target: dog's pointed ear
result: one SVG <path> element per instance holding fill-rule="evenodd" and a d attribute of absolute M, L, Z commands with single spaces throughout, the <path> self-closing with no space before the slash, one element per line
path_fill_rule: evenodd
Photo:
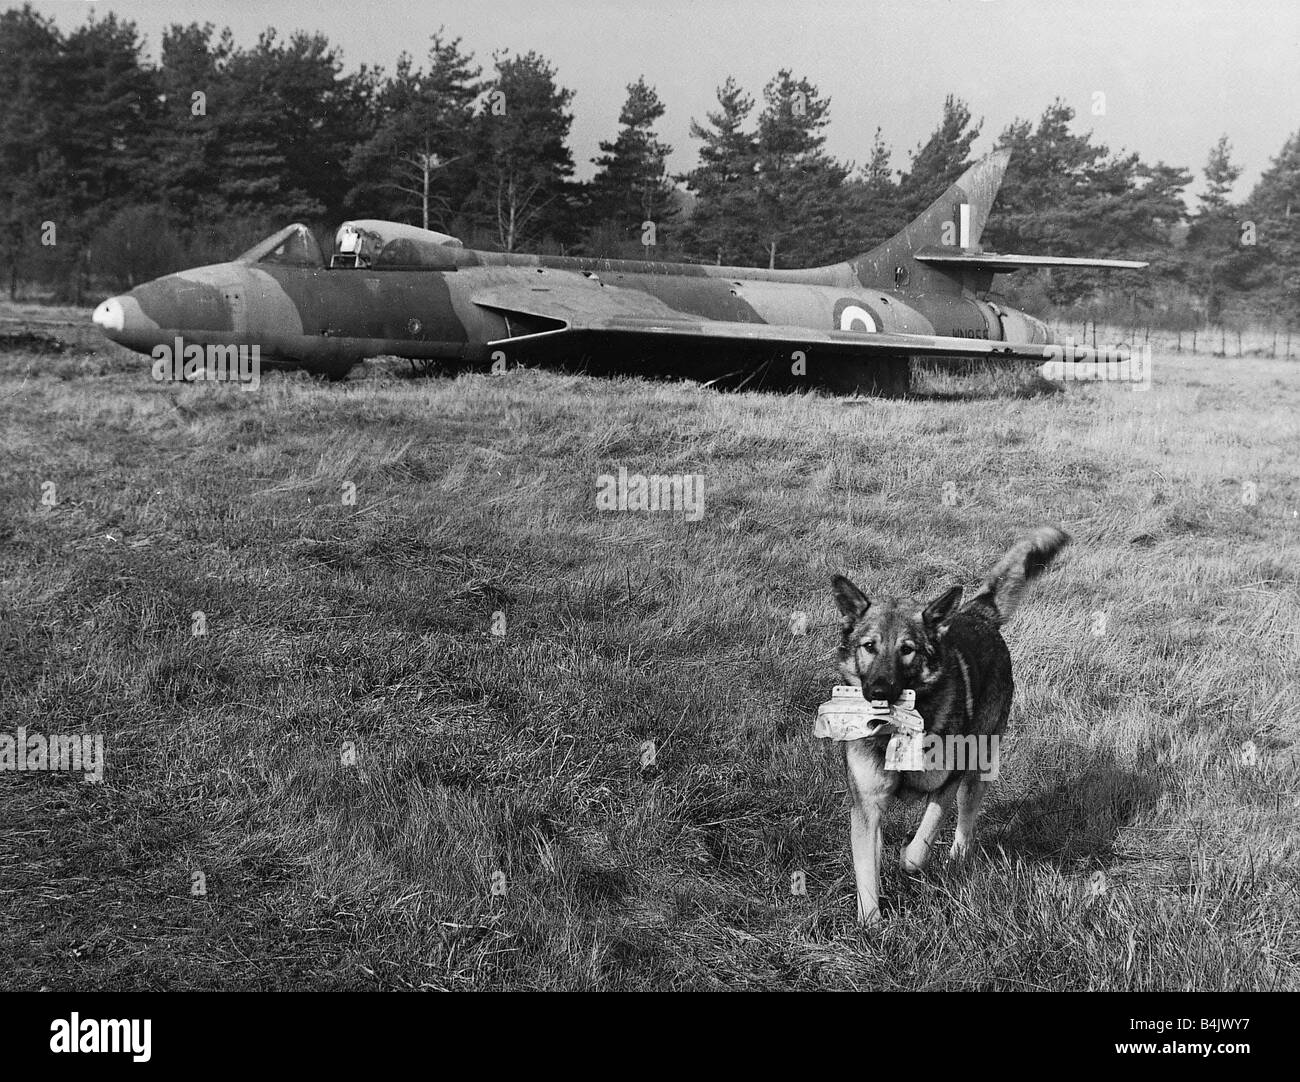
<path fill-rule="evenodd" d="M 840 575 L 835 575 L 832 580 L 832 589 L 839 610 L 848 620 L 855 620 L 870 607 L 870 599 L 848 579 Z"/>
<path fill-rule="evenodd" d="M 963 592 L 962 586 L 958 585 L 949 589 L 943 594 L 929 603 L 922 612 L 922 618 L 926 628 L 932 632 L 951 616 L 962 598 Z"/>

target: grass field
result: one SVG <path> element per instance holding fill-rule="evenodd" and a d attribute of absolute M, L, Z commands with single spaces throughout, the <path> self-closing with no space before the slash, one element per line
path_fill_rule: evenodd
<path fill-rule="evenodd" d="M 1300 684 L 1300 361 L 1156 355 L 1154 387 L 1047 384 L 1034 374 L 927 375 L 907 401 L 717 393 L 700 387 L 533 372 L 412 380 L 380 365 L 342 385 L 268 375 L 259 392 L 152 384 L 141 359 L 77 330 L 63 353 L 14 339 L 0 357 L 4 516 L 0 541 L 0 733 L 102 734 L 108 760 L 102 785 L 55 772 L 0 772 L 0 988 L 1139 989 L 1300 988 L 1300 790 L 1296 754 Z M 973 860 L 913 877 L 886 863 L 884 924 L 866 933 L 856 927 L 843 779 L 834 748 L 810 738 L 813 715 L 832 685 L 836 619 L 827 580 L 841 570 L 869 589 L 911 591 L 974 583 L 1023 528 L 1059 522 L 1076 541 L 1033 590 L 1007 632 L 1019 679 L 1011 731 Z M 597 511 L 597 477 L 619 471 L 704 476 L 703 514 Z M 894 854 L 920 812 L 898 806 L 885 827 Z"/>

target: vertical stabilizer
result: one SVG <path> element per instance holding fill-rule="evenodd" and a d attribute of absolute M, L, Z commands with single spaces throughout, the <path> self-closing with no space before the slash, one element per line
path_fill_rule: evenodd
<path fill-rule="evenodd" d="M 898 234 L 870 251 L 854 258 L 850 261 L 862 285 L 896 286 L 896 271 L 902 266 L 911 277 L 918 269 L 925 274 L 939 273 L 914 262 L 911 257 L 917 250 L 944 247 L 956 252 L 977 249 L 1010 157 L 1010 150 L 998 150 L 975 162 L 933 203 Z"/>

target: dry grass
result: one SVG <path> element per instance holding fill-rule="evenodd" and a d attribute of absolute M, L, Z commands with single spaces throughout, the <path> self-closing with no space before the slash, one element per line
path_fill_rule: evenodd
<path fill-rule="evenodd" d="M 1046 386 L 1033 375 L 927 376 L 922 397 L 901 401 L 716 393 L 695 387 L 529 373 L 411 381 L 378 370 L 342 386 L 269 376 L 259 392 L 152 385 L 139 359 L 75 333 L 68 354 L 9 353 L 0 358 L 4 517 L 0 685 L 5 731 L 103 732 L 109 755 L 103 786 L 49 773 L 0 774 L 0 988 L 1300 988 L 1296 758 L 1300 607 L 1300 488 L 1295 473 L 1300 387 L 1296 362 L 1156 356 L 1155 387 Z M 1038 584 L 1009 631 L 1019 682 L 1011 740 L 974 861 L 914 879 L 888 867 L 884 926 L 866 934 L 855 927 L 843 782 L 832 752 L 809 737 L 813 713 L 832 685 L 830 574 L 843 569 L 873 588 L 911 590 L 974 582 L 1021 528 L 1057 521 L 1076 537 L 1062 564 Z M 705 475 L 705 515 L 597 512 L 596 476 L 618 470 Z M 899 808 L 886 831 L 898 846 L 917 811 Z M 1090 904 L 1083 885 L 1100 868 L 1110 891 Z M 790 634 L 793 611 L 809 613 L 808 635 Z M 57 507 L 39 504 L 45 480 L 56 482 Z M 791 895 L 792 872 L 806 872 L 807 895 Z M 1258 746 L 1257 766 L 1242 765 L 1245 740 Z M 193 612 L 206 614 L 207 635 L 191 635 Z"/>

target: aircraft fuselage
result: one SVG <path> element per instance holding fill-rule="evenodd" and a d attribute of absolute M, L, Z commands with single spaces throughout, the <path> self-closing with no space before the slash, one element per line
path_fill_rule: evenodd
<path fill-rule="evenodd" d="M 541 311 L 551 290 L 580 296 L 582 290 L 623 290 L 666 318 L 682 317 L 872 333 L 880 332 L 1043 343 L 1049 340 L 1043 324 L 1025 314 L 981 300 L 971 291 L 954 287 L 950 278 L 915 263 L 905 271 L 918 288 L 890 289 L 861 286 L 858 267 L 849 263 L 811 270 L 767 271 L 750 268 L 506 254 L 450 249 L 446 269 L 333 268 L 237 261 L 192 269 L 152 281 L 101 305 L 94 318 L 112 340 L 145 354 L 180 337 L 198 345 L 259 346 L 263 361 L 339 377 L 364 358 L 385 355 L 483 365 L 500 351 L 514 361 L 554 350 L 545 333 L 560 324 L 547 316 L 500 312 L 473 299 L 505 287 L 534 293 Z"/>
<path fill-rule="evenodd" d="M 910 356 L 960 361 L 975 355 L 1042 364 L 1054 343 L 1041 320 L 984 299 L 996 274 L 1046 266 L 1141 269 L 1143 261 L 991 253 L 978 246 L 1010 155 L 1002 149 L 973 164 L 902 231 L 869 251 L 842 262 L 810 269 L 786 270 L 488 252 L 465 249 L 454 237 L 394 222 L 355 219 L 340 226 L 328 264 L 310 229 L 289 225 L 233 261 L 168 275 L 104 302 L 93 317 L 112 340 L 144 353 L 174 350 L 176 340 L 206 348 L 257 347 L 263 361 L 340 377 L 362 358 L 387 355 L 467 366 L 573 360 L 586 370 L 671 374 L 705 381 L 740 376 L 773 385 L 821 385 L 847 390 L 905 391 Z"/>

